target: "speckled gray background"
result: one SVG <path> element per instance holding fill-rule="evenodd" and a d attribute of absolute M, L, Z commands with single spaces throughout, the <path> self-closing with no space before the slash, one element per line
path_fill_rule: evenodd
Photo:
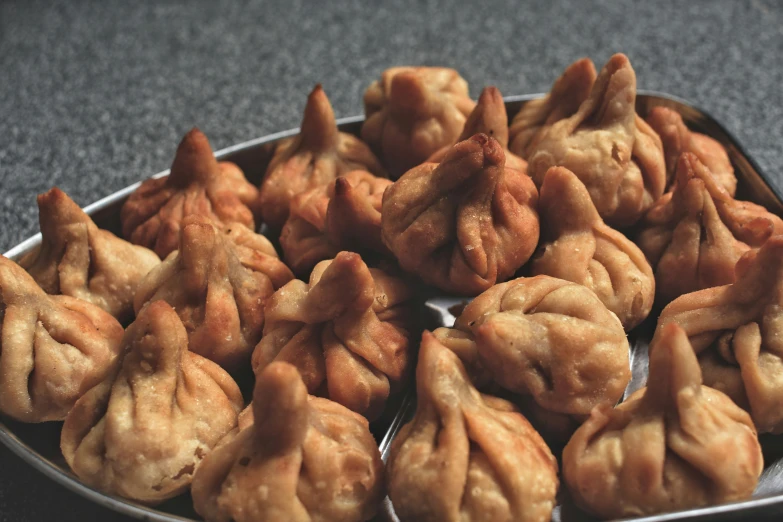
<path fill-rule="evenodd" d="M 498 86 L 505 95 L 544 91 L 567 64 L 586 54 L 600 65 L 616 50 L 628 54 L 637 72 L 639 87 L 673 93 L 707 109 L 734 133 L 767 174 L 783 175 L 783 3 L 774 1 L 622 2 L 618 1 L 448 2 L 304 2 L 295 0 L 256 2 L 198 0 L 190 2 L 49 1 L 0 0 L 0 252 L 37 230 L 34 196 L 56 183 L 83 206 L 169 165 L 177 140 L 191 126 L 198 125 L 218 148 L 297 125 L 306 95 L 316 82 L 322 82 L 339 117 L 361 113 L 362 90 L 386 67 L 397 64 L 441 64 L 458 68 L 471 84 L 475 96 L 486 83 Z M 0 452 L 0 522 L 43 520 L 126 520 L 78 498 L 45 479 L 3 448 Z"/>

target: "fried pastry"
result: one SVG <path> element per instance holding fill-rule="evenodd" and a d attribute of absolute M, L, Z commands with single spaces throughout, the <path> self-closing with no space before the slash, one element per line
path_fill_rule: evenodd
<path fill-rule="evenodd" d="M 309 284 L 299 280 L 290 281 L 270 298 L 265 308 L 266 321 L 262 337 L 253 354 L 252 365 L 257 375 L 273 361 L 284 361 L 296 366 L 302 376 L 309 393 L 327 397 L 372 420 L 381 413 L 388 396 L 400 384 L 408 369 L 411 348 L 410 337 L 415 312 L 412 306 L 413 290 L 407 283 L 380 270 L 368 268 L 357 253 L 341 252 L 334 259 L 321 262 L 311 272 Z"/>
<path fill-rule="evenodd" d="M 584 285 L 595 293 L 606 307 L 617 315 L 627 332 L 647 317 L 651 310 L 655 294 L 655 282 L 652 270 L 644 255 L 634 243 L 619 232 L 606 225 L 600 217 L 585 187 L 573 173 L 562 167 L 553 167 L 547 172 L 540 190 L 539 210 L 542 227 L 542 237 L 538 250 L 531 263 L 531 275 L 543 274 Z"/>
<path fill-rule="evenodd" d="M 211 360 L 231 371 L 248 361 L 253 348 L 261 336 L 264 323 L 263 307 L 268 297 L 294 277 L 289 269 L 279 260 L 273 247 L 267 239 L 238 224 L 228 224 L 221 230 L 205 216 L 191 215 L 183 220 L 179 249 L 169 256 L 140 283 L 133 306 L 138 313 L 146 303 L 163 300 L 175 308 L 187 331 L 190 350 Z"/>
<path fill-rule="evenodd" d="M 509 149 L 516 154 L 523 158 L 528 158 L 535 145 L 536 139 L 541 130 L 560 120 L 573 116 L 578 111 L 579 107 L 589 96 L 597 75 L 593 62 L 588 58 L 583 58 L 570 65 L 554 83 L 549 93 L 543 98 L 527 101 L 514 118 L 509 129 L 510 142 Z"/>
<path fill-rule="evenodd" d="M 187 332 L 173 308 L 162 301 L 156 301 L 145 307 L 127 330 L 123 342 L 124 359 L 117 374 L 91 390 L 78 401 L 66 419 L 61 436 L 61 448 L 68 465 L 83 482 L 102 491 L 148 504 L 155 504 L 184 492 L 189 486 L 198 463 L 212 450 L 221 438 L 236 427 L 238 413 L 243 405 L 241 392 L 230 376 L 216 364 L 188 350 Z"/>
<path fill-rule="evenodd" d="M 603 305 L 595 293 L 582 285 L 543 275 L 517 279 L 494 286 L 477 297 L 465 307 L 452 329 L 440 328 L 435 331 L 436 337 L 462 359 L 475 383 L 481 390 L 496 386 L 520 396 L 535 417 L 544 420 L 544 424 L 562 427 L 547 434 L 561 439 L 597 405 L 603 403 L 615 404 L 621 397 L 630 379 L 629 344 L 619 319 Z"/>
<path fill-rule="evenodd" d="M 353 135 L 339 131 L 330 102 L 320 85 L 316 85 L 308 98 L 299 134 L 280 142 L 268 167 L 260 189 L 260 203 L 263 221 L 274 230 L 280 230 L 289 215 L 289 206 L 296 195 L 332 182 L 338 177 L 354 170 L 365 170 L 380 177 L 387 177 L 385 170 L 366 144 Z"/>
<path fill-rule="evenodd" d="M 481 395 L 471 383 L 458 357 L 444 346 L 430 332 L 424 332 L 416 371 L 417 393 L 417 408 L 413 421 L 402 427 L 392 444 L 387 464 L 387 478 L 390 498 L 400 522 L 550 522 L 558 487 L 557 461 L 541 437 L 524 417 L 509 403 L 501 399 Z"/>
<path fill-rule="evenodd" d="M 692 152 L 702 162 L 717 180 L 720 185 L 733 197 L 736 193 L 737 179 L 725 148 L 716 140 L 704 134 L 691 131 L 687 128 L 680 114 L 673 110 L 665 107 L 655 107 L 650 112 L 647 118 L 647 122 L 660 137 L 662 141 L 666 165 L 668 183 L 672 183 L 676 172 L 678 159 L 683 152 Z"/>
<path fill-rule="evenodd" d="M 469 96 L 467 83 L 455 69 L 436 67 L 393 67 L 384 71 L 379 81 L 373 82 L 363 95 L 366 119 L 361 130 L 361 136 L 379 155 L 394 178 L 423 162 L 441 148 L 456 142 L 475 103 Z"/>
<path fill-rule="evenodd" d="M 326 399 L 310 396 L 295 367 L 283 362 L 274 362 L 261 371 L 257 378 L 249 423 L 235 436 L 231 436 L 205 458 L 197 470 L 192 487 L 193 507 L 208 522 L 363 522 L 373 517 L 383 496 L 383 463 L 366 419 L 342 406 Z"/>
<path fill-rule="evenodd" d="M 425 282 L 448 292 L 467 295 L 476 295 L 497 283 L 507 279 L 530 258 L 538 242 L 539 224 L 536 208 L 538 196 L 535 186 L 525 174 L 505 167 L 505 156 L 499 143 L 493 138 L 480 134 L 455 145 L 440 164 L 425 163 L 407 172 L 384 192 L 382 211 L 382 238 L 403 269 L 416 274 Z"/>
<path fill-rule="evenodd" d="M 783 236 L 774 236 L 759 249 L 750 251 L 741 258 L 736 267 L 736 282 L 683 295 L 668 305 L 660 315 L 658 331 L 669 323 L 675 323 L 685 330 L 699 358 L 705 384 L 724 392 L 742 407 L 749 411 L 759 432 L 783 433 L 783 338 Z"/>
<path fill-rule="evenodd" d="M 636 76 L 626 55 L 615 54 L 601 71 L 588 98 L 582 103 L 576 113 L 541 129 L 528 156 L 528 172 L 539 187 L 547 171 L 551 166 L 563 166 L 572 171 L 585 185 L 601 217 L 612 227 L 621 228 L 632 226 L 642 215 L 663 194 L 666 183 L 666 172 L 661 140 L 645 121 L 635 112 Z"/>
<path fill-rule="evenodd" d="M 161 262 L 158 256 L 146 248 L 128 243 L 106 230 L 99 229 L 89 216 L 61 190 L 56 187 L 38 196 L 39 220 L 42 237 L 41 247 L 24 256 L 19 262 L 47 293 L 67 295 L 95 304 L 121 321 L 131 320 L 133 316 L 133 298 L 140 280 Z"/>
<path fill-rule="evenodd" d="M 62 420 L 80 396 L 104 379 L 117 366 L 123 329 L 114 317 L 91 303 L 69 296 L 48 296 L 38 285 L 29 274 L 11 260 L 0 255 L 0 412 L 22 422 L 38 422 Z"/>
<path fill-rule="evenodd" d="M 496 139 L 503 149 L 506 159 L 506 167 L 515 169 L 523 172 L 527 172 L 527 162 L 517 155 L 510 152 L 508 148 L 509 138 L 508 118 L 502 94 L 496 87 L 490 86 L 483 90 L 474 109 L 470 114 L 461 133 L 456 142 L 464 141 L 476 134 L 485 134 Z M 438 163 L 443 160 L 453 144 L 449 144 L 433 154 L 427 161 Z"/>
<path fill-rule="evenodd" d="M 706 288 L 734 282 L 734 267 L 741 256 L 750 249 L 760 247 L 772 234 L 783 233 L 783 221 L 756 204 L 734 200 L 717 181 L 693 153 L 683 153 L 679 158 L 674 189 L 660 199 L 647 214 L 641 224 L 642 230 L 637 239 L 637 243 L 655 270 L 657 297 L 664 304 L 683 294 Z"/>
<path fill-rule="evenodd" d="M 317 187 L 296 196 L 291 203 L 289 216 L 281 232 L 280 241 L 286 262 L 296 274 L 308 275 L 314 266 L 320 261 L 333 258 L 340 250 L 348 250 L 360 253 L 388 253 L 381 240 L 381 208 L 383 192 L 392 182 L 385 178 L 379 178 L 368 172 L 356 170 L 339 177 L 330 184 Z"/>
<path fill-rule="evenodd" d="M 152 249 L 162 258 L 177 249 L 182 219 L 192 214 L 207 216 L 217 223 L 239 223 L 255 230 L 254 214 L 258 214 L 258 190 L 246 180 L 240 168 L 236 164 L 216 160 L 206 136 L 195 127 L 186 134 L 178 147 L 169 175 L 144 181 L 123 205 L 120 216 L 123 236 L 134 243 Z"/>
<path fill-rule="evenodd" d="M 606 404 L 595 408 L 590 417 L 576 432 L 564 450 L 562 462 L 564 479 L 576 503 L 593 514 L 608 519 L 642 516 L 746 499 L 752 495 L 763 467 L 762 455 L 755 428 L 749 416 L 722 393 L 702 384 L 700 369 L 683 329 L 669 323 L 658 332 L 650 347 L 648 387 L 638 391 L 615 409 Z"/>

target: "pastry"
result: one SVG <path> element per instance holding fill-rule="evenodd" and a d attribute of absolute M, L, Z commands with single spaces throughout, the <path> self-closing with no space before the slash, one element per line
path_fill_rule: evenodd
<path fill-rule="evenodd" d="M 156 301 L 145 307 L 127 330 L 122 342 L 124 357 L 118 373 L 92 389 L 78 401 L 66 419 L 61 436 L 61 448 L 65 459 L 75 474 L 86 484 L 106 492 L 148 504 L 155 504 L 187 491 L 197 465 L 237 423 L 237 416 L 243 405 L 241 392 L 230 376 L 216 364 L 188 350 L 187 332 L 174 309 L 163 301 Z"/>
<path fill-rule="evenodd" d="M 320 85 L 316 85 L 308 98 L 299 134 L 280 142 L 268 167 L 260 189 L 259 201 L 264 222 L 274 230 L 279 230 L 287 219 L 291 202 L 297 195 L 317 187 L 331 183 L 338 177 L 354 170 L 365 170 L 380 177 L 387 177 L 386 172 L 366 144 L 353 135 L 339 131 L 330 102 Z"/>
<path fill-rule="evenodd" d="M 658 332 L 650 347 L 648 386 L 638 391 L 617 407 L 606 404 L 595 408 L 590 417 L 576 432 L 564 450 L 562 462 L 564 480 L 577 504 L 593 514 L 606 519 L 633 517 L 694 508 L 750 498 L 763 468 L 762 454 L 754 426 L 749 416 L 722 393 L 702 384 L 701 371 L 683 329 L 669 323 Z"/>
<path fill-rule="evenodd" d="M 258 374 L 252 406 L 253 415 L 247 418 L 247 425 L 236 435 L 231 435 L 216 449 L 208 455 L 197 469 L 192 488 L 193 503 L 196 511 L 208 522 L 314 522 L 363 522 L 373 517 L 383 496 L 383 464 L 366 419 L 342 406 L 326 399 L 310 396 L 295 367 L 282 362 L 274 362 Z"/>
<path fill-rule="evenodd" d="M 234 163 L 217 161 L 206 137 L 202 132 L 195 128 L 186 134 L 179 145 L 169 175 L 144 181 L 128 199 L 121 209 L 122 235 L 135 244 L 152 249 L 162 258 L 177 249 L 182 219 L 192 214 L 205 215 L 217 223 L 239 223 L 250 228 L 255 229 L 254 214 L 258 214 L 258 190 L 246 180 L 242 171 Z"/>
<path fill-rule="evenodd" d="M 373 82 L 363 95 L 366 119 L 361 130 L 361 136 L 379 155 L 394 178 L 423 162 L 441 148 L 456 142 L 475 103 L 469 96 L 467 83 L 455 69 L 436 67 L 394 67 L 384 71 L 378 81 Z"/>
<path fill-rule="evenodd" d="M 78 298 L 95 304 L 121 321 L 130 321 L 133 317 L 133 297 L 141 279 L 161 262 L 158 256 L 149 249 L 126 242 L 108 231 L 100 229 L 82 209 L 63 192 L 56 187 L 38 197 L 39 219 L 42 238 L 41 247 L 24 256 L 19 262 L 47 293 L 55 295 L 60 294 Z"/>
<path fill-rule="evenodd" d="M 448 292 L 466 295 L 475 295 L 512 276 L 532 255 L 539 238 L 539 222 L 536 210 L 538 194 L 530 178 L 516 170 L 506 168 L 504 151 L 496 139 L 480 134 L 454 145 L 440 164 L 425 163 L 407 172 L 384 192 L 382 211 L 382 239 L 404 270 L 417 274 L 424 282 Z"/>
<path fill-rule="evenodd" d="M 558 487 L 557 462 L 548 447 L 526 419 L 509 403 L 501 399 L 481 395 L 471 383 L 458 357 L 444 346 L 430 332 L 424 332 L 416 372 L 417 406 L 414 418 L 402 428 L 393 441 L 387 463 L 387 478 L 390 498 L 400 522 L 550 522 Z"/>

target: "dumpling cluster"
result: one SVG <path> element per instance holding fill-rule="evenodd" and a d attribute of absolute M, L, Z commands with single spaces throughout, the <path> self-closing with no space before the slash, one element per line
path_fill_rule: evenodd
<path fill-rule="evenodd" d="M 95 304 L 121 321 L 133 318 L 133 299 L 141 279 L 160 263 L 158 256 L 146 248 L 128 243 L 106 230 L 99 229 L 89 216 L 61 190 L 56 187 L 38 197 L 39 219 L 42 238 L 41 247 L 22 258 L 19 262 L 47 293 L 67 295 Z"/>
<path fill-rule="evenodd" d="M 748 251 L 736 265 L 736 281 L 732 284 L 706 289 L 683 295 L 669 304 L 659 316 L 659 331 L 670 323 L 677 324 L 685 331 L 697 354 L 706 385 L 724 392 L 738 404 L 749 411 L 759 432 L 783 433 L 783 344 L 783 236 L 774 236 L 758 250 Z"/>
<path fill-rule="evenodd" d="M 496 285 L 477 297 L 465 307 L 452 329 L 442 328 L 435 331 L 436 338 L 460 356 L 478 387 L 491 390 L 493 385 L 518 395 L 530 405 L 524 411 L 550 436 L 560 439 L 569 435 L 575 425 L 588 415 L 593 407 L 603 403 L 615 404 L 621 397 L 630 379 L 629 346 L 621 323 L 587 287 L 552 277 L 542 275 L 534 277 L 517 279 Z"/>
<path fill-rule="evenodd" d="M 309 282 L 294 280 L 286 284 L 269 299 L 264 309 L 265 321 L 263 335 L 253 354 L 252 363 L 256 375 L 274 361 L 289 362 L 299 370 L 309 393 L 325 396 L 372 420 L 382 412 L 389 395 L 398 388 L 409 369 L 415 313 L 411 305 L 413 290 L 407 283 L 376 268 L 368 268 L 357 253 L 341 252 L 334 259 L 321 262 L 312 271 Z"/>
<path fill-rule="evenodd" d="M 246 417 L 246 424 L 238 434 L 231 435 L 198 466 L 191 488 L 195 510 L 208 522 L 253 522 L 257 521 L 326 522 L 363 522 L 373 517 L 383 496 L 383 465 L 377 445 L 370 432 L 366 419 L 342 406 L 325 399 L 310 396 L 296 368 L 283 362 L 274 362 L 260 372 L 255 386 L 251 417 Z"/>
<path fill-rule="evenodd" d="M 286 262 L 296 274 L 308 275 L 317 262 L 332 258 L 340 251 L 347 250 L 365 254 L 379 253 L 383 254 L 388 252 L 381 240 L 381 205 L 384 191 L 392 182 L 387 179 L 377 177 L 368 172 L 359 170 L 350 172 L 328 184 L 319 186 L 296 196 L 291 203 L 289 216 L 281 232 L 280 241 Z"/>
<path fill-rule="evenodd" d="M 134 243 L 154 250 L 162 259 L 178 247 L 180 230 L 183 219 L 192 214 L 207 216 L 217 223 L 238 223 L 254 229 L 254 214 L 258 215 L 258 190 L 246 180 L 242 171 L 234 163 L 216 161 L 206 136 L 195 127 L 184 137 L 179 145 L 169 174 L 163 177 L 149 179 L 143 182 L 124 204 L 121 211 L 122 232 L 124 237 Z"/>
<path fill-rule="evenodd" d="M 763 467 L 763 459 L 755 428 L 749 416 L 721 392 L 703 385 L 699 366 L 683 329 L 673 324 L 668 324 L 659 330 L 650 347 L 648 386 L 634 394 L 616 408 L 606 404 L 594 409 L 590 417 L 576 432 L 564 449 L 562 463 L 565 482 L 578 505 L 600 517 L 610 519 L 641 516 L 746 499 L 752 494 Z"/>
<path fill-rule="evenodd" d="M 590 77 L 589 67 L 575 64 L 574 69 L 555 84 L 559 92 L 552 93 L 547 101 L 542 102 L 541 112 L 549 112 L 544 124 L 539 124 L 540 118 L 531 118 L 530 135 L 536 130 L 534 138 L 519 139 L 526 143 L 528 170 L 536 185 L 540 187 L 549 168 L 555 166 L 567 167 L 584 183 L 600 215 L 610 226 L 621 228 L 632 226 L 663 193 L 666 185 L 666 171 L 661 140 L 655 132 L 635 111 L 636 76 L 626 55 L 616 54 L 606 64 L 593 84 L 590 94 L 573 114 L 569 115 L 581 91 L 577 88 L 567 89 L 569 82 L 574 81 L 577 86 L 587 84 Z M 558 102 L 564 104 L 563 108 L 546 107 Z"/>
<path fill-rule="evenodd" d="M 685 293 L 734 282 L 734 267 L 742 255 L 753 248 L 758 248 L 773 235 L 783 233 L 783 220 L 756 204 L 733 199 L 695 154 L 683 153 L 678 160 L 675 182 L 672 191 L 663 196 L 644 217 L 637 243 L 655 269 L 658 299 L 664 304 Z"/>
<path fill-rule="evenodd" d="M 364 94 L 364 102 L 366 118 L 361 130 L 362 139 L 376 150 L 395 178 L 423 162 L 442 147 L 455 143 L 476 103 L 469 96 L 467 83 L 456 70 L 437 67 L 394 67 L 384 71 L 379 81 L 374 82 Z"/>
<path fill-rule="evenodd" d="M 400 430 L 392 444 L 387 464 L 387 478 L 390 497 L 397 515 L 402 522 L 423 521 L 460 522 L 494 521 L 499 522 L 550 522 L 558 487 L 557 462 L 548 447 L 526 419 L 509 403 L 501 399 L 480 394 L 471 383 L 458 357 L 428 332 L 424 332 L 416 373 L 417 406 L 414 418 Z"/>
<path fill-rule="evenodd" d="M 573 173 L 562 167 L 552 167 L 547 173 L 541 187 L 539 203 L 540 218 L 543 224 L 542 237 L 538 252 L 532 261 L 530 269 L 533 275 L 543 274 L 581 284 L 594 292 L 605 306 L 618 317 L 626 330 L 630 330 L 644 320 L 651 311 L 655 294 L 655 282 L 652 270 L 644 255 L 636 245 L 622 234 L 606 225 L 600 217 L 585 187 Z"/>
<path fill-rule="evenodd" d="M 0 412 L 23 422 L 38 422 L 63 420 L 77 399 L 111 373 L 119 362 L 123 329 L 114 317 L 100 308 L 86 301 L 65 295 L 48 296 L 38 285 L 29 274 L 11 260 L 0 255 Z"/>
<path fill-rule="evenodd" d="M 188 337 L 183 325 L 173 308 L 162 301 L 155 301 L 144 308 L 126 332 L 122 342 L 123 360 L 119 371 L 81 397 L 66 418 L 61 437 L 63 455 L 75 474 L 86 483 L 107 492 L 153 505 L 181 493 L 188 488 L 199 463 L 225 435 L 236 427 L 238 414 L 243 405 L 241 392 L 230 376 L 216 364 L 188 350 Z"/>
<path fill-rule="evenodd" d="M 453 146 L 440 164 L 425 163 L 407 172 L 384 192 L 382 211 L 382 235 L 384 243 L 395 256 L 402 268 L 419 276 L 423 281 L 448 292 L 466 295 L 475 295 L 512 276 L 532 255 L 539 238 L 539 222 L 536 210 L 538 193 L 530 178 L 516 170 L 506 168 L 504 152 L 498 141 L 481 133 Z"/>
<path fill-rule="evenodd" d="M 173 306 L 183 323 L 188 335 L 190 350 L 232 370 L 247 362 L 254 347 L 261 337 L 264 321 L 264 303 L 275 291 L 293 278 L 289 269 L 278 259 L 273 247 L 265 238 L 243 228 L 240 224 L 227 224 L 224 230 L 219 229 L 207 216 L 191 215 L 182 221 L 179 248 L 142 281 L 136 294 L 134 305 L 137 313 L 149 302 L 162 300 Z"/>
<path fill-rule="evenodd" d="M 259 203 L 264 222 L 274 230 L 278 230 L 284 225 L 289 213 L 289 206 L 297 195 L 329 183 L 353 170 L 364 170 L 380 177 L 387 177 L 385 171 L 366 144 L 353 135 L 338 130 L 331 104 L 321 86 L 317 85 L 309 96 L 299 134 L 280 143 L 268 167 L 260 189 Z"/>

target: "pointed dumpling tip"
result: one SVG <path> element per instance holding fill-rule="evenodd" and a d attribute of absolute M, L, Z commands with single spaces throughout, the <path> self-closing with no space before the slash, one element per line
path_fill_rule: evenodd
<path fill-rule="evenodd" d="M 217 172 L 217 161 L 214 155 L 210 144 L 205 134 L 194 126 L 183 138 L 178 146 L 170 171 L 168 182 L 176 186 L 186 186 L 195 180 L 204 181 Z"/>
<path fill-rule="evenodd" d="M 41 226 L 42 232 L 46 233 L 48 228 L 45 224 L 50 224 L 54 226 L 65 223 L 84 222 L 92 221 L 83 211 L 67 194 L 57 187 L 53 187 L 48 191 L 37 196 L 37 202 L 39 210 L 39 222 Z"/>
<path fill-rule="evenodd" d="M 579 223 L 593 223 L 601 219 L 590 197 L 589 193 L 584 185 L 573 172 L 563 167 L 550 167 L 546 173 L 540 191 L 539 206 L 542 212 L 550 215 L 550 225 L 575 225 Z"/>
<path fill-rule="evenodd" d="M 401 71 L 392 78 L 389 96 L 389 103 L 394 109 L 415 114 L 426 112 L 429 100 L 429 93 L 427 87 L 415 71 Z"/>
<path fill-rule="evenodd" d="M 255 430 L 265 445 L 283 449 L 301 445 L 308 428 L 309 412 L 307 389 L 297 369 L 288 363 L 276 361 L 268 365 L 258 374 L 253 394 L 253 413 Z"/>
<path fill-rule="evenodd" d="M 301 133 L 303 141 L 307 147 L 317 150 L 322 150 L 333 146 L 339 134 L 332 106 L 321 84 L 316 84 L 308 97 L 301 125 Z"/>
<path fill-rule="evenodd" d="M 674 404 L 680 391 L 690 387 L 700 389 L 702 382 L 701 370 L 694 350 L 684 330 L 677 324 L 673 322 L 663 324 L 651 343 L 649 350 L 649 363 L 648 392 L 668 403 Z"/>
<path fill-rule="evenodd" d="M 345 196 L 349 194 L 353 188 L 350 182 L 347 178 L 341 176 L 336 178 L 334 188 L 334 196 Z"/>
<path fill-rule="evenodd" d="M 162 371 L 176 364 L 182 351 L 187 349 L 187 334 L 181 321 L 174 308 L 162 300 L 157 300 L 143 307 L 139 312 L 133 324 L 126 332 L 125 343 L 131 342 L 130 350 L 137 350 L 141 359 L 145 363 L 140 366 L 146 371 Z"/>
<path fill-rule="evenodd" d="M 508 119 L 504 101 L 499 89 L 493 86 L 484 87 L 476 105 L 466 121 L 464 128 L 460 136 L 459 140 L 467 139 L 478 133 L 483 133 L 493 137 L 498 140 L 503 147 L 508 146 Z"/>

